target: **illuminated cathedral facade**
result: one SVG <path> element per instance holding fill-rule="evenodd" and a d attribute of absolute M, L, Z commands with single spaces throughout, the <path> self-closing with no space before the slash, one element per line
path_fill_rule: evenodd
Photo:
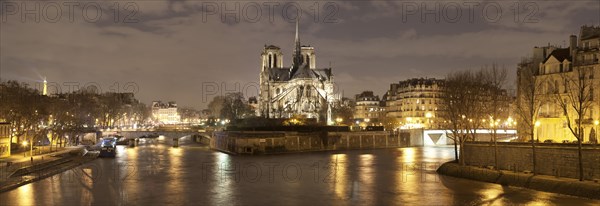
<path fill-rule="evenodd" d="M 296 22 L 295 47 L 292 56 L 292 65 L 288 67 L 284 66 L 281 48 L 273 45 L 265 46 L 261 54 L 260 84 L 259 103 L 259 112 L 261 116 L 269 118 L 290 118 L 296 116 L 301 116 L 307 118 L 313 118 L 320 122 L 325 121 L 329 124 L 332 124 L 331 110 L 332 104 L 339 99 L 339 95 L 334 94 L 334 84 L 332 70 L 331 68 L 316 68 L 316 57 L 314 47 L 308 46 L 301 46 L 298 34 L 298 22 Z"/>

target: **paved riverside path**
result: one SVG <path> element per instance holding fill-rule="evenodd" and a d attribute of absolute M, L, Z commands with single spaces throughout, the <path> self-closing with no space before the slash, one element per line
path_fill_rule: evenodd
<path fill-rule="evenodd" d="M 84 148 L 80 146 L 75 146 L 73 147 L 67 147 L 59 148 L 55 151 L 50 152 L 31 156 L 23 156 L 23 153 L 17 153 L 5 158 L 0 158 L 0 186 L 4 185 L 9 178 L 11 174 L 20 169 L 26 167 L 30 167 L 50 162 L 55 161 L 62 157 L 57 156 L 63 154 L 76 150 L 80 150 Z M 29 150 L 24 153 L 29 153 Z"/>
<path fill-rule="evenodd" d="M 0 192 L 12 189 L 24 184 L 26 184 L 45 177 L 55 170 L 60 169 L 65 166 L 60 164 L 70 161 L 76 156 L 70 154 L 66 154 L 76 151 L 83 152 L 85 147 L 77 146 L 79 147 L 70 147 L 60 148 L 56 151 L 37 155 L 24 157 L 22 154 L 15 154 L 10 157 L 1 159 L 2 164 L 0 166 Z"/>

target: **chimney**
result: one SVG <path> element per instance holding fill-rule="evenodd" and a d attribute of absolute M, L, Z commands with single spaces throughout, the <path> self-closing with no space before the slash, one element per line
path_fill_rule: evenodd
<path fill-rule="evenodd" d="M 569 39 L 570 40 L 569 44 L 570 43 L 569 47 L 571 56 L 573 59 L 575 55 L 574 54 L 576 53 L 574 53 L 576 49 L 577 45 L 577 36 L 575 35 L 571 35 Z"/>

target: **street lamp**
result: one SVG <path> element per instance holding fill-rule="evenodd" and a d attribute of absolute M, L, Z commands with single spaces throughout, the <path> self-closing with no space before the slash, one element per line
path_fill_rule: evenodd
<path fill-rule="evenodd" d="M 28 143 L 26 140 L 22 142 L 23 149 L 24 148 L 26 148 L 28 144 Z M 26 152 L 23 153 L 25 158 L 26 155 Z"/>
<path fill-rule="evenodd" d="M 596 138 L 596 142 L 598 142 L 598 135 L 599 131 L 598 130 L 598 126 L 600 123 L 600 121 L 599 120 L 595 120 L 594 122 L 596 134 L 595 133 Z"/>
<path fill-rule="evenodd" d="M 539 139 L 539 135 L 538 132 L 539 134 L 538 130 L 539 131 L 538 127 L 540 127 L 541 123 L 540 121 L 536 121 L 534 124 L 535 134 L 535 138 L 532 138 L 532 142 L 535 142 L 534 139 Z"/>
<path fill-rule="evenodd" d="M 343 119 L 339 117 L 335 119 L 337 120 L 336 121 L 338 125 L 343 121 Z"/>
<path fill-rule="evenodd" d="M 432 113 L 428 112 L 429 113 L 426 113 L 425 117 L 428 118 L 432 118 L 433 117 Z"/>

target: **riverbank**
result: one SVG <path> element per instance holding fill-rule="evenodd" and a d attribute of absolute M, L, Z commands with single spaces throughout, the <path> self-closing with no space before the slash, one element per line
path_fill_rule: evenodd
<path fill-rule="evenodd" d="M 98 156 L 98 152 L 88 152 L 84 147 L 73 147 L 60 151 L 38 156 L 34 156 L 33 158 L 23 158 L 23 160 L 10 163 L 0 167 L 0 193 L 11 190 L 23 185 L 40 180 L 67 170 L 92 160 Z"/>
<path fill-rule="evenodd" d="M 479 181 L 526 188 L 540 191 L 556 193 L 582 197 L 593 199 L 600 199 L 600 182 L 596 181 L 578 181 L 577 179 L 567 178 L 558 178 L 553 176 L 543 175 L 535 175 L 504 170 L 493 170 L 485 168 L 469 166 L 462 166 L 454 162 L 448 162 L 441 165 L 436 171 L 440 174 Z"/>
<path fill-rule="evenodd" d="M 263 154 L 283 154 L 322 151 L 338 151 L 364 149 L 397 148 L 422 145 L 421 137 L 416 134 L 407 133 L 393 133 L 381 131 L 345 132 L 309 132 L 287 131 L 224 131 L 220 132 L 215 132 L 211 140 L 211 148 L 220 151 L 230 154 L 248 155 Z"/>

